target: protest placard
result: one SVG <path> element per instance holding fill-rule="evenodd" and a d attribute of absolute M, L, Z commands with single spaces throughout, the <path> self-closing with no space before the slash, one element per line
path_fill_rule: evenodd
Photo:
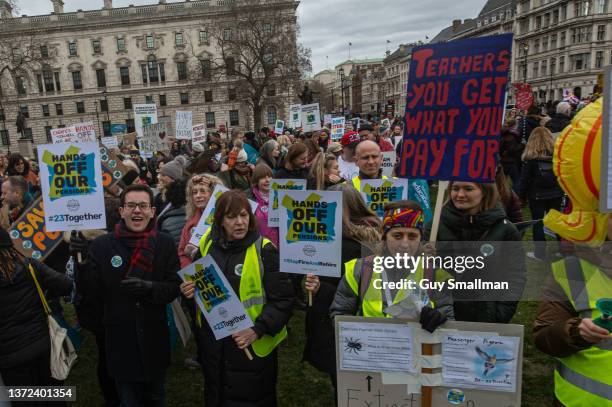
<path fill-rule="evenodd" d="M 294 129 L 299 128 L 302 126 L 301 114 L 301 110 L 302 106 L 300 105 L 290 105 L 289 110 L 289 114 L 290 118 L 289 122 L 289 126 Z"/>
<path fill-rule="evenodd" d="M 106 220 L 104 202 L 104 195 L 99 145 L 94 142 L 77 143 L 46 144 L 38 146 L 38 160 L 40 164 L 40 179 L 45 211 L 45 221 L 47 230 L 51 232 L 73 230 L 102 229 L 106 228 Z"/>
<path fill-rule="evenodd" d="M 523 110 L 527 110 L 533 105 L 534 99 L 532 89 L 530 84 L 526 83 L 514 83 L 515 91 L 515 101 L 516 99 L 515 105 L 517 109 Z"/>
<path fill-rule="evenodd" d="M 53 129 L 51 131 L 52 142 L 55 144 L 58 143 L 96 142 L 95 126 L 90 122 L 86 122 L 84 123 L 80 123 L 63 128 Z"/>
<path fill-rule="evenodd" d="M 136 104 L 133 106 L 134 116 L 134 120 L 135 130 L 138 138 L 144 137 L 144 127 L 148 125 L 157 123 L 157 108 L 155 104 Z"/>
<path fill-rule="evenodd" d="M 300 179 L 274 179 L 271 181 L 270 200 L 273 204 L 268 206 L 268 227 L 279 227 L 279 218 L 280 214 L 279 209 L 279 191 L 284 190 L 306 190 L 306 180 Z"/>
<path fill-rule="evenodd" d="M 499 151 L 499 140 L 506 95 L 506 88 L 511 60 L 512 34 L 489 36 L 425 45 L 413 48 L 409 73 L 405 115 L 405 126 L 398 176 L 438 180 L 458 180 L 476 182 L 494 182 Z"/>
<path fill-rule="evenodd" d="M 103 146 L 100 149 L 100 158 L 102 166 L 102 180 L 104 188 L 113 195 L 117 196 L 120 194 L 121 190 L 117 184 L 129 172 L 133 170 L 125 166 L 113 151 Z"/>
<path fill-rule="evenodd" d="M 111 124 L 111 134 L 114 135 L 121 135 L 126 133 L 127 131 L 127 125 L 125 124 Z"/>
<path fill-rule="evenodd" d="M 284 121 L 280 120 L 276 120 L 275 124 L 275 128 L 274 131 L 276 135 L 280 135 L 283 134 L 285 125 Z"/>
<path fill-rule="evenodd" d="M 326 126 L 331 124 L 332 120 L 332 115 L 330 114 L 324 114 L 324 119 L 323 121 Z"/>
<path fill-rule="evenodd" d="M 192 281 L 195 285 L 195 294 L 194 298 L 217 340 L 222 339 L 235 333 L 253 326 L 253 322 L 247 313 L 237 294 L 236 294 L 222 271 L 210 255 L 208 255 L 177 272 L 184 282 Z"/>
<path fill-rule="evenodd" d="M 280 271 L 299 274 L 314 274 L 323 276 L 340 277 L 341 273 L 342 225 L 342 193 L 335 191 L 307 191 L 283 190 L 279 192 L 280 224 Z"/>
<path fill-rule="evenodd" d="M 145 157 L 150 158 L 157 151 L 168 151 L 169 149 L 166 139 L 166 123 L 160 121 L 159 123 L 151 124 L 144 127 L 144 138 L 139 139 L 140 151 Z"/>
<path fill-rule="evenodd" d="M 345 118 L 343 117 L 336 117 L 331 119 L 331 137 L 332 141 L 338 141 L 341 139 L 345 132 Z"/>
<path fill-rule="evenodd" d="M 205 142 L 206 140 L 206 125 L 204 124 L 199 124 L 192 127 L 192 143 L 198 143 Z"/>
<path fill-rule="evenodd" d="M 420 179 L 408 179 L 408 199 L 417 202 L 420 206 L 423 211 L 424 220 L 426 224 L 432 220 L 433 216 L 430 197 L 429 186 L 426 180 Z"/>
<path fill-rule="evenodd" d="M 113 136 L 103 137 L 101 139 L 101 143 L 106 147 L 110 149 L 118 149 L 118 142 L 117 135 L 111 135 Z"/>
<path fill-rule="evenodd" d="M 319 104 L 317 103 L 313 103 L 315 104 L 301 105 L 301 116 L 303 131 L 305 132 L 320 131 L 322 127 L 321 126 Z"/>
<path fill-rule="evenodd" d="M 31 258 L 42 261 L 61 243 L 63 236 L 62 232 L 52 232 L 47 230 L 45 222 L 45 217 L 44 206 L 42 197 L 39 197 L 32 203 L 10 227 L 8 231 L 16 249 L 27 258 Z"/>
<path fill-rule="evenodd" d="M 390 177 L 393 173 L 393 169 L 394 169 L 396 163 L 396 159 L 397 155 L 395 151 L 384 151 L 386 152 L 382 152 L 382 159 L 383 157 L 382 166 L 382 175 Z"/>
<path fill-rule="evenodd" d="M 230 190 L 222 184 L 217 184 L 215 187 L 198 223 L 191 233 L 189 244 L 199 247 L 200 241 L 202 237 L 213 224 L 216 205 L 216 202 L 223 193 Z M 256 202 L 249 199 L 249 203 L 251 207 L 251 211 L 254 213 L 259 205 Z"/>
<path fill-rule="evenodd" d="M 382 219 L 384 215 L 384 206 L 388 203 L 395 201 L 408 199 L 408 179 L 363 179 L 361 182 L 361 192 L 367 206 Z"/>
<path fill-rule="evenodd" d="M 369 405 L 431 407 L 450 405 L 473 406 L 516 406 L 521 406 L 522 354 L 524 327 L 519 325 L 448 321 L 432 334 L 423 330 L 418 322 L 395 318 L 368 318 L 352 316 L 335 316 L 336 341 L 337 391 L 338 405 L 347 406 Z M 489 375 L 500 377 L 501 381 L 513 384 L 500 388 L 491 386 Z M 461 346 L 453 344 L 455 351 L 450 351 L 448 336 L 461 340 L 475 341 Z M 465 383 L 463 374 L 470 371 L 474 383 Z M 513 362 L 498 362 L 496 352 Z M 425 353 L 426 346 L 434 345 L 435 353 Z M 385 339 L 398 333 L 402 333 L 395 340 Z M 412 350 L 410 361 L 407 350 L 410 346 Z M 377 357 L 370 357 L 369 353 L 375 353 Z M 483 352 L 475 351 L 477 345 Z M 388 325 L 396 325 L 395 330 Z M 410 370 L 411 364 L 417 368 Z"/>
<path fill-rule="evenodd" d="M 192 111 L 180 111 L 176 110 L 176 139 L 180 139 L 191 140 L 192 138 L 193 125 L 192 120 Z"/>

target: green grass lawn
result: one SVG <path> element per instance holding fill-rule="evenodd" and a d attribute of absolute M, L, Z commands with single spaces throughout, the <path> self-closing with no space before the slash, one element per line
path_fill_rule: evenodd
<path fill-rule="evenodd" d="M 279 362 L 280 370 L 278 385 L 279 406 L 334 406 L 334 394 L 328 376 L 319 372 L 306 363 L 301 362 L 302 352 L 305 344 L 304 329 L 304 311 L 296 311 L 290 323 L 290 335 L 280 348 Z M 523 376 L 523 406 L 532 407 L 548 406 L 552 404 L 553 385 L 553 359 L 539 352 L 533 345 L 531 329 L 537 308 L 537 302 L 522 302 L 514 316 L 513 323 L 525 325 Z M 201 372 L 184 367 L 184 358 L 195 354 L 195 346 L 192 339 L 186 348 L 179 346 L 173 354 L 171 367 L 168 373 L 166 386 L 168 406 L 203 406 L 203 378 Z M 76 405 L 89 407 L 102 406 L 102 400 L 97 383 L 95 366 L 97 355 L 94 338 L 88 335 L 79 353 L 79 361 L 71 373 L 67 384 L 77 386 L 77 400 Z M 527 259 L 528 273 L 528 287 L 539 287 L 547 273 L 546 264 Z M 531 232 L 529 229 L 524 238 L 526 250 L 531 248 Z M 529 212 L 525 210 L 525 218 L 529 219 Z M 431 197 L 435 197 L 434 190 Z"/>

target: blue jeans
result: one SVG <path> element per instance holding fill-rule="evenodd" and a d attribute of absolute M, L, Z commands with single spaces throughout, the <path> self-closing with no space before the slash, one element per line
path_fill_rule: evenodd
<path fill-rule="evenodd" d="M 165 379 L 165 375 L 157 379 L 146 382 L 138 382 L 116 381 L 116 385 L 120 400 L 120 407 L 163 407 L 164 405 L 165 392 L 164 387 Z"/>

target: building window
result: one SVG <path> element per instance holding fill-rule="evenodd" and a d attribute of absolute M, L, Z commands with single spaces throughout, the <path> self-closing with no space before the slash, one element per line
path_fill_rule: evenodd
<path fill-rule="evenodd" d="M 97 86 L 100 88 L 106 87 L 105 70 L 103 69 L 96 69 L 96 72 Z"/>
<path fill-rule="evenodd" d="M 581 26 L 583 27 L 579 27 L 572 29 L 572 44 L 590 42 L 591 40 L 591 26 Z"/>
<path fill-rule="evenodd" d="M 128 133 L 132 133 L 135 132 L 135 124 L 134 119 L 127 119 L 125 122 L 127 127 L 127 131 Z"/>
<path fill-rule="evenodd" d="M 560 56 L 559 59 L 559 73 L 563 73 L 564 71 L 564 56 Z"/>
<path fill-rule="evenodd" d="M 598 0 L 598 5 L 597 12 L 598 14 L 602 14 L 606 12 L 607 0 Z"/>
<path fill-rule="evenodd" d="M 553 50 L 557 48 L 557 34 L 554 34 L 550 36 L 550 49 Z"/>
<path fill-rule="evenodd" d="M 49 110 L 49 105 L 42 105 L 42 112 L 43 116 L 48 117 L 50 115 Z"/>
<path fill-rule="evenodd" d="M 567 4 L 565 4 L 561 6 L 560 11 L 560 20 L 563 21 L 567 19 Z"/>
<path fill-rule="evenodd" d="M 208 59 L 202 59 L 204 60 L 200 60 L 202 78 L 207 79 L 211 78 L 211 61 Z"/>
<path fill-rule="evenodd" d="M 153 49 L 154 47 L 154 39 L 153 35 L 147 35 L 146 38 L 146 45 L 147 49 Z"/>
<path fill-rule="evenodd" d="M 547 61 L 545 60 L 543 61 L 541 61 L 540 72 L 542 76 L 546 76 L 547 74 Z"/>
<path fill-rule="evenodd" d="M 181 105 L 184 105 L 189 104 L 189 94 L 187 93 L 180 93 L 180 101 Z"/>
<path fill-rule="evenodd" d="M 263 30 L 265 34 L 271 34 L 272 32 L 272 25 L 269 23 L 265 23 L 263 26 Z"/>
<path fill-rule="evenodd" d="M 20 110 L 22 114 L 25 118 L 29 118 L 29 110 L 28 106 L 22 106 L 21 105 Z"/>
<path fill-rule="evenodd" d="M 186 62 L 178 62 L 177 64 L 177 68 L 178 80 L 180 81 L 187 80 L 187 67 Z"/>
<path fill-rule="evenodd" d="M 582 54 L 578 54 L 570 56 L 570 61 L 571 69 L 574 71 L 584 70 L 589 68 L 590 63 L 589 65 L 590 54 L 588 53 L 584 53 Z"/>
<path fill-rule="evenodd" d="M 131 110 L 132 108 L 132 102 L 131 98 L 128 97 L 123 99 L 124 103 L 124 109 L 127 110 Z"/>
<path fill-rule="evenodd" d="M 166 95 L 160 94 L 159 96 L 159 100 L 160 106 L 166 106 L 167 104 L 166 99 Z"/>
<path fill-rule="evenodd" d="M 24 129 L 23 130 L 23 138 L 26 139 L 31 140 L 33 139 L 33 135 L 32 130 L 31 128 L 26 128 Z"/>
<path fill-rule="evenodd" d="M 533 45 L 533 53 L 535 54 L 539 52 L 540 41 L 539 39 L 535 39 Z"/>
<path fill-rule="evenodd" d="M 54 72 L 54 74 L 56 90 L 59 92 L 61 91 L 61 87 L 60 78 L 59 72 Z"/>
<path fill-rule="evenodd" d="M 229 88 L 228 91 L 228 98 L 231 102 L 232 101 L 236 100 L 236 89 L 234 88 Z"/>
<path fill-rule="evenodd" d="M 78 101 L 80 102 L 76 102 L 76 109 L 79 114 L 85 113 L 85 106 L 83 101 Z"/>
<path fill-rule="evenodd" d="M 126 47 L 125 38 L 118 38 L 117 41 L 117 50 L 120 51 L 125 51 L 126 49 Z"/>
<path fill-rule="evenodd" d="M 158 69 L 156 61 L 149 61 L 147 65 L 148 67 L 149 82 L 152 83 L 157 83 L 159 80 Z"/>
<path fill-rule="evenodd" d="M 76 41 L 70 41 L 68 45 L 69 52 L 69 56 L 73 56 L 73 57 L 78 55 L 77 52 L 77 45 Z"/>
<path fill-rule="evenodd" d="M 81 72 L 79 71 L 73 71 L 72 74 L 73 86 L 74 90 L 79 90 L 83 88 L 82 83 Z"/>
<path fill-rule="evenodd" d="M 565 45 L 566 36 L 566 32 L 564 31 L 563 30 L 560 34 L 559 46 L 562 47 L 566 46 Z"/>
<path fill-rule="evenodd" d="M 542 18 L 541 16 L 537 16 L 535 20 L 535 27 L 536 29 L 540 29 L 541 28 Z"/>
<path fill-rule="evenodd" d="M 61 103 L 57 103 L 56 105 L 55 103 L 56 115 L 58 116 L 62 116 L 63 114 L 63 107 Z"/>
<path fill-rule="evenodd" d="M 577 1 L 574 5 L 574 15 L 575 17 L 586 16 L 589 14 L 590 8 L 590 4 L 591 4 L 590 0 L 584 0 L 582 1 Z"/>
<path fill-rule="evenodd" d="M 230 125 L 233 126 L 239 126 L 239 111 L 237 110 L 230 110 L 229 113 Z"/>
<path fill-rule="evenodd" d="M 130 85 L 130 78 L 129 71 L 129 67 L 120 67 L 120 72 L 121 84 L 124 85 Z"/>
<path fill-rule="evenodd" d="M 277 119 L 277 110 L 275 106 L 269 106 L 267 109 L 267 123 L 270 124 L 275 124 L 275 123 Z"/>
<path fill-rule="evenodd" d="M 39 93 L 43 93 L 44 92 L 44 88 L 43 84 L 42 75 L 38 74 L 37 77 L 37 81 L 38 89 Z"/>
<path fill-rule="evenodd" d="M 534 62 L 532 68 L 532 76 L 533 78 L 537 78 L 539 74 L 539 62 Z"/>
<path fill-rule="evenodd" d="M 6 119 L 5 113 L 4 109 L 0 109 L 0 121 L 5 121 Z"/>
<path fill-rule="evenodd" d="M 556 60 L 555 58 L 551 58 L 550 63 L 550 74 L 553 75 L 557 72 L 555 72 L 556 68 Z"/>
<path fill-rule="evenodd" d="M 206 112 L 206 116 L 205 114 L 206 120 L 206 127 L 210 129 L 210 128 L 214 128 L 216 127 L 215 120 L 215 113 L 213 112 Z"/>
<path fill-rule="evenodd" d="M 42 45 L 40 48 L 41 57 L 44 58 L 48 58 L 49 56 L 48 47 L 46 45 Z"/>
<path fill-rule="evenodd" d="M 543 52 L 547 51 L 548 47 L 548 36 L 546 36 L 542 38 L 542 52 Z"/>
<path fill-rule="evenodd" d="M 233 57 L 229 57 L 225 59 L 226 69 L 226 73 L 229 77 L 230 76 L 235 74 L 235 61 Z"/>
<path fill-rule="evenodd" d="M 213 102 L 213 92 L 209 90 L 204 92 L 204 96 L 205 102 Z"/>
<path fill-rule="evenodd" d="M 223 40 L 228 41 L 230 41 L 232 38 L 232 30 L 229 28 L 227 28 L 223 30 Z"/>
<path fill-rule="evenodd" d="M 42 72 L 43 76 L 44 88 L 46 92 L 52 92 L 55 90 L 53 77 L 53 73 L 50 70 L 46 70 Z"/>
<path fill-rule="evenodd" d="M 602 68 L 603 64 L 603 51 L 598 51 L 596 52 L 595 61 L 595 68 L 599 69 Z"/>
<path fill-rule="evenodd" d="M 143 79 L 143 83 L 147 83 L 147 81 L 151 83 L 156 83 L 160 81 L 165 83 L 165 71 L 163 63 L 159 63 L 155 60 L 151 60 L 146 64 L 141 65 L 142 75 Z"/>
<path fill-rule="evenodd" d="M 50 143 L 52 142 L 51 132 L 52 128 L 52 126 L 46 126 L 44 127 L 45 131 L 46 141 Z"/>
<path fill-rule="evenodd" d="M 605 39 L 606 29 L 606 25 L 598 25 L 597 30 L 597 41 L 604 41 Z"/>
<path fill-rule="evenodd" d="M 101 46 L 101 41 L 98 39 L 92 41 L 92 46 L 94 55 L 95 54 L 101 54 L 102 51 Z"/>
<path fill-rule="evenodd" d="M 103 132 L 104 136 L 111 136 L 111 122 L 109 121 L 104 121 L 102 122 Z"/>
<path fill-rule="evenodd" d="M 208 43 L 208 32 L 204 30 L 200 30 L 202 31 L 199 31 L 199 42 L 202 43 Z"/>
<path fill-rule="evenodd" d="M 559 10 L 554 10 L 553 13 L 552 23 L 555 24 L 557 24 L 559 21 Z"/>
<path fill-rule="evenodd" d="M 175 45 L 178 46 L 182 46 L 183 44 L 183 34 L 181 33 L 175 33 Z"/>
<path fill-rule="evenodd" d="M 546 13 L 544 16 L 544 27 L 548 27 L 550 24 L 550 13 Z"/>
<path fill-rule="evenodd" d="M 100 107 L 102 112 L 108 112 L 108 101 L 105 99 L 101 99 L 100 102 Z"/>
<path fill-rule="evenodd" d="M 22 77 L 16 77 L 16 88 L 18 95 L 25 95 L 26 93 L 25 83 Z"/>
<path fill-rule="evenodd" d="M 10 140 L 8 130 L 4 129 L 6 130 L 0 130 L 0 136 L 1 142 L 3 146 L 7 146 L 10 144 Z"/>
<path fill-rule="evenodd" d="M 146 95 L 145 98 L 145 103 L 148 104 L 152 104 L 154 103 L 153 96 L 149 95 Z"/>

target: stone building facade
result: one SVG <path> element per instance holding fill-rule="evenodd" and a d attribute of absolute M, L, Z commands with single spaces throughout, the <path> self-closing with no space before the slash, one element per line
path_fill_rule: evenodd
<path fill-rule="evenodd" d="M 127 124 L 129 132 L 134 130 L 133 104 L 156 103 L 159 116 L 174 117 L 175 110 L 193 111 L 193 124 L 203 123 L 212 130 L 226 124 L 227 128 L 251 129 L 254 123 L 251 106 L 237 97 L 234 77 L 194 84 L 189 66 L 194 60 L 202 64 L 218 55 L 217 47 L 210 35 L 213 25 L 228 18 L 236 10 L 248 10 L 249 2 L 244 0 L 197 0 L 166 4 L 165 0 L 160 0 L 159 4 L 113 8 L 111 0 L 104 0 L 100 10 L 64 12 L 62 0 L 51 0 L 55 11 L 48 15 L 13 17 L 6 1 L 0 0 L 0 41 L 16 41 L 21 38 L 35 38 L 40 44 L 42 56 L 49 55 L 49 59 L 32 70 L 29 80 L 21 80 L 16 88 L 7 76 L 2 78 L 2 108 L 0 112 L 1 139 L 0 149 L 15 145 L 19 136 L 15 124 L 19 109 L 26 117 L 24 136 L 33 140 L 34 144 L 45 143 L 50 139 L 50 129 L 88 121 L 94 122 L 99 134 L 109 134 L 111 124 Z M 297 92 L 292 89 L 271 86 L 267 89 L 263 103 L 262 124 L 273 124 L 276 118 L 287 119 L 288 105 L 297 99 Z M 299 3 L 291 0 L 260 0 L 255 7 L 265 7 L 281 13 L 288 30 L 296 31 L 296 9 Z"/>

